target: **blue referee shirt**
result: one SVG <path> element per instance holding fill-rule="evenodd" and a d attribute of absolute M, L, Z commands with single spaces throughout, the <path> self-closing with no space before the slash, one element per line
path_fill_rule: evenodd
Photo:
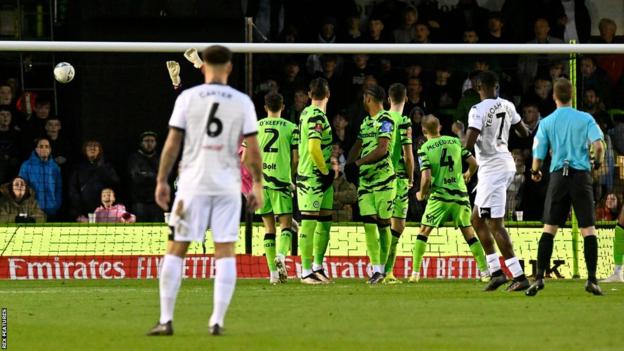
<path fill-rule="evenodd" d="M 541 120 L 534 140 L 533 149 L 533 157 L 544 161 L 549 149 L 552 149 L 552 160 L 549 172 L 553 172 L 562 169 L 566 160 L 569 162 L 569 167 L 578 170 L 591 171 L 589 145 L 594 142 L 603 139 L 603 134 L 593 117 L 587 113 L 578 111 L 571 107 L 559 107 L 555 111 L 545 118 Z"/>

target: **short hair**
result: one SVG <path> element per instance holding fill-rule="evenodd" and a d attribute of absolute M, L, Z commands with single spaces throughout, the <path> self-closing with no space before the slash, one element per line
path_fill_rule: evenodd
<path fill-rule="evenodd" d="M 35 101 L 35 106 L 51 105 L 51 100 L 47 97 L 37 97 Z"/>
<path fill-rule="evenodd" d="M 479 74 L 478 79 L 479 82 L 481 86 L 485 88 L 494 89 L 498 83 L 498 79 L 495 73 L 494 73 L 490 71 L 484 71 Z"/>
<path fill-rule="evenodd" d="M 602 18 L 599 22 L 598 28 L 601 29 L 605 26 L 610 25 L 616 28 L 617 30 L 617 26 L 616 22 L 609 18 Z"/>
<path fill-rule="evenodd" d="M 39 137 L 34 140 L 34 147 L 36 148 L 38 146 L 39 142 L 44 140 L 47 141 L 51 148 L 51 143 L 49 138 L 47 137 Z"/>
<path fill-rule="evenodd" d="M 317 100 L 323 100 L 329 96 L 329 82 L 324 78 L 320 77 L 312 80 L 309 85 L 309 92 L 312 99 Z"/>
<path fill-rule="evenodd" d="M 393 83 L 389 88 L 388 93 L 392 102 L 397 103 L 398 103 L 405 100 L 406 94 L 406 86 L 400 83 Z"/>
<path fill-rule="evenodd" d="M 372 97 L 375 101 L 379 103 L 383 103 L 386 98 L 386 94 L 384 89 L 380 86 L 376 84 L 375 84 L 365 88 L 364 93 L 366 95 L 368 95 Z"/>
<path fill-rule="evenodd" d="M 431 134 L 436 134 L 439 132 L 440 122 L 438 118 L 431 114 L 424 116 L 421 122 L 421 125 L 424 130 Z"/>
<path fill-rule="evenodd" d="M 280 94 L 276 92 L 268 92 L 264 97 L 264 101 L 265 105 L 269 111 L 273 112 L 277 112 L 281 110 L 283 107 L 283 96 Z"/>
<path fill-rule="evenodd" d="M 231 62 L 232 58 L 232 53 L 227 47 L 219 45 L 212 45 L 203 50 L 203 61 L 210 65 L 220 65 L 225 64 Z"/>
<path fill-rule="evenodd" d="M 573 88 L 571 83 L 568 79 L 564 78 L 559 78 L 555 80 L 553 91 L 556 98 L 560 101 L 565 104 L 569 103 L 571 101 L 573 92 Z"/>

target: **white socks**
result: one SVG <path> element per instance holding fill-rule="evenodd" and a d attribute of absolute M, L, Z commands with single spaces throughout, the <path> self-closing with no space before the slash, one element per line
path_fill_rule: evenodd
<path fill-rule="evenodd" d="M 302 269 L 302 273 L 301 277 L 304 278 L 313 273 L 314 272 L 310 269 Z"/>
<path fill-rule="evenodd" d="M 504 261 L 507 267 L 512 274 L 513 278 L 515 278 L 523 274 L 524 274 L 523 270 L 521 266 L 517 257 L 513 257 Z"/>
<path fill-rule="evenodd" d="M 498 254 L 497 253 L 493 253 L 486 256 L 487 263 L 490 274 L 492 274 L 497 271 L 501 269 L 501 267 Z"/>
<path fill-rule="evenodd" d="M 315 263 L 313 263 L 312 269 L 313 271 L 317 271 L 323 269 L 323 266 Z"/>
<path fill-rule="evenodd" d="M 174 309 L 175 305 L 176 297 L 180 287 L 182 278 L 182 272 L 184 263 L 184 259 L 174 255 L 166 254 L 163 259 L 161 268 L 159 284 L 161 310 L 160 323 L 163 324 L 169 321 L 173 320 Z"/>
<path fill-rule="evenodd" d="M 216 260 L 216 271 L 214 287 L 213 310 L 212 316 L 210 318 L 209 325 L 219 324 L 223 328 L 224 318 L 233 294 L 235 287 L 237 274 L 236 269 L 236 261 L 235 257 L 227 257 Z"/>

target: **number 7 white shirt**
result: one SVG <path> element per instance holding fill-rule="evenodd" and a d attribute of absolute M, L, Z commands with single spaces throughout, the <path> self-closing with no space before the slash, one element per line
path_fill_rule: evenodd
<path fill-rule="evenodd" d="M 254 106 L 250 98 L 246 95 L 226 85 L 216 84 L 203 84 L 186 90 L 177 98 L 169 123 L 169 127 L 184 131 L 184 139 L 182 157 L 179 167 L 178 193 L 213 195 L 239 194 L 241 190 L 240 169 L 240 162 L 238 150 L 244 136 L 257 134 L 257 119 Z"/>
<path fill-rule="evenodd" d="M 469 112 L 468 121 L 468 127 L 481 131 L 475 145 L 475 154 L 480 167 L 479 172 L 492 171 L 514 171 L 515 167 L 512 156 L 508 149 L 508 139 L 511 126 L 519 123 L 521 119 L 514 106 L 510 101 L 501 98 L 487 99 L 473 106 Z"/>

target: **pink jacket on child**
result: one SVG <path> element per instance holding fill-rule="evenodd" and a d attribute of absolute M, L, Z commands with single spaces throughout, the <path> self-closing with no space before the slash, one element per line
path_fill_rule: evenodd
<path fill-rule="evenodd" d="M 120 204 L 116 204 L 107 209 L 103 206 L 98 207 L 95 211 L 96 223 L 132 223 L 136 222 L 136 216 L 126 211 L 125 205 Z"/>

